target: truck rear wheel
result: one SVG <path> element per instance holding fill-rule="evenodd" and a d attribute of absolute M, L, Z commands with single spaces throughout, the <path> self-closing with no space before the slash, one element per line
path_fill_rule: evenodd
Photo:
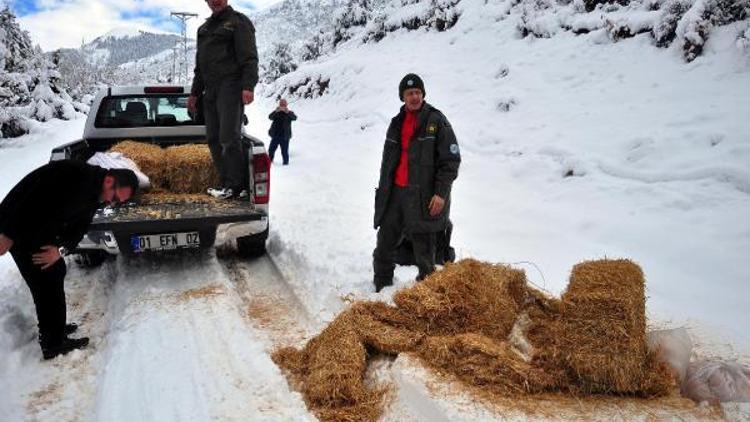
<path fill-rule="evenodd" d="M 268 237 L 268 230 L 256 235 L 241 237 L 237 239 L 237 247 L 239 256 L 247 258 L 252 258 L 261 256 L 266 253 L 266 241 Z"/>

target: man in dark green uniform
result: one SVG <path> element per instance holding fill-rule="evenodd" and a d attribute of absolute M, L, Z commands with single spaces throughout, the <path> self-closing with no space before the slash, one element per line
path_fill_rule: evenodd
<path fill-rule="evenodd" d="M 247 197 L 247 191 L 244 183 L 245 159 L 242 152 L 241 141 L 241 129 L 244 105 L 250 104 L 254 98 L 254 89 L 258 79 L 258 57 L 253 24 L 246 16 L 232 9 L 228 4 L 228 0 L 206 0 L 213 13 L 197 31 L 196 63 L 188 108 L 195 114 L 198 104 L 198 96 L 203 96 L 203 110 L 208 142 L 214 163 L 220 175 L 221 186 L 208 188 L 208 194 L 222 199 Z"/>
<path fill-rule="evenodd" d="M 424 101 L 425 91 L 424 84 L 420 77 L 414 74 L 407 74 L 399 84 L 399 98 L 405 103 L 398 115 L 393 118 L 387 132 L 382 159 L 379 185 L 376 191 L 374 225 L 378 229 L 376 249 L 373 254 L 374 282 L 376 291 L 392 284 L 396 247 L 404 235 L 411 239 L 415 261 L 419 269 L 418 280 L 423 279 L 435 270 L 435 235 L 447 229 L 452 183 L 456 179 L 461 160 L 459 148 L 452 128 L 446 117 L 438 110 Z"/>

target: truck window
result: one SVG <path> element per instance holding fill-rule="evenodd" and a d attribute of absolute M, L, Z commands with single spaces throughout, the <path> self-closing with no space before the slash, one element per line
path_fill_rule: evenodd
<path fill-rule="evenodd" d="M 120 128 L 195 125 L 187 110 L 187 95 L 175 94 L 158 94 L 160 95 L 136 96 L 117 96 L 105 97 L 102 101 L 95 120 L 95 128 Z"/>

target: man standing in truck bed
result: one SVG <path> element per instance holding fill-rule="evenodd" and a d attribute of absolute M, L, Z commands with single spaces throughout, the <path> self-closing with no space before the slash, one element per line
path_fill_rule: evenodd
<path fill-rule="evenodd" d="M 208 143 L 211 151 L 214 163 L 219 173 L 221 186 L 208 188 L 208 194 L 221 199 L 244 198 L 248 196 L 243 180 L 245 159 L 242 152 L 241 141 L 241 128 L 244 106 L 250 104 L 254 98 L 254 88 L 258 80 L 258 57 L 253 24 L 246 16 L 232 9 L 227 0 L 206 0 L 213 13 L 197 31 L 196 64 L 188 107 L 194 114 L 198 105 L 198 97 L 202 95 L 202 102 Z"/>

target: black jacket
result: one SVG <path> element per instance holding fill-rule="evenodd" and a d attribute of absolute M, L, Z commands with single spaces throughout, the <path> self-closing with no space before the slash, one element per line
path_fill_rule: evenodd
<path fill-rule="evenodd" d="M 35 170 L 22 179 L 7 195 L 0 205 L 0 232 L 14 241 L 14 247 L 36 250 L 42 246 L 53 245 L 74 249 L 85 234 L 96 211 L 100 204 L 100 197 L 106 170 L 100 167 L 73 160 L 63 160 L 49 163 Z"/>
<path fill-rule="evenodd" d="M 441 112 L 426 102 L 417 117 L 417 127 L 409 144 L 408 159 L 408 173 L 410 200 L 406 217 L 406 232 L 418 233 L 437 232 L 446 228 L 450 205 L 450 195 L 453 182 L 457 177 L 461 159 L 456 137 L 448 120 Z M 401 129 L 406 109 L 402 106 L 400 113 L 393 118 L 388 129 L 382 157 L 379 186 L 376 191 L 375 204 L 374 227 L 378 228 L 385 212 L 394 183 L 396 169 L 399 163 L 401 152 Z M 442 213 L 435 217 L 430 216 L 428 207 L 431 198 L 436 194 L 443 198 L 446 204 Z"/>
<path fill-rule="evenodd" d="M 207 85 L 215 86 L 224 80 L 239 80 L 243 89 L 253 90 L 258 81 L 258 57 L 254 27 L 250 20 L 244 15 L 227 6 L 224 10 L 208 18 L 204 24 L 200 26 L 197 32 L 196 64 L 194 71 L 194 78 L 190 94 L 198 96 L 202 93 Z"/>
<path fill-rule="evenodd" d="M 268 133 L 273 138 L 277 138 L 290 139 L 292 136 L 291 122 L 296 120 L 297 116 L 291 111 L 287 112 L 277 110 L 269 114 L 269 119 L 273 121 Z"/>

